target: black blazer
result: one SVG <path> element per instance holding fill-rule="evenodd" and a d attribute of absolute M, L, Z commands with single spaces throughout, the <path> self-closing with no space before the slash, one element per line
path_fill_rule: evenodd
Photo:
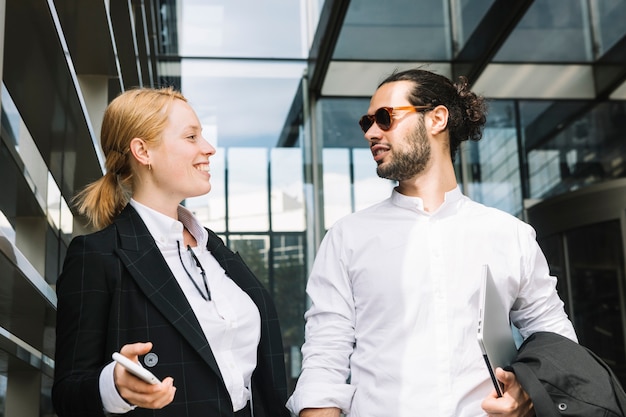
<path fill-rule="evenodd" d="M 626 395 L 616 375 L 610 366 L 593 351 L 559 334 L 551 332 L 536 332 L 528 337 L 520 347 L 517 355 L 506 369 L 515 373 L 518 381 L 531 398 L 536 415 L 540 417 L 564 417 L 568 416 L 601 417 L 622 417 L 626 415 Z"/>
<path fill-rule="evenodd" d="M 211 349 L 189 304 L 142 220 L 132 206 L 128 205 L 111 225 L 99 232 L 74 238 L 69 246 L 56 291 L 58 295 L 55 370 L 52 398 L 55 410 L 60 417 L 104 416 L 99 390 L 99 375 L 103 367 L 110 362 L 112 353 L 128 343 L 151 341 L 158 359 L 156 366 L 149 368 L 160 380 L 171 375 L 177 390 L 174 401 L 161 410 L 135 409 L 128 416 L 155 416 L 194 417 L 198 416 L 233 417 L 232 404 Z M 254 417 L 286 417 L 290 415 L 285 406 L 287 395 L 286 376 L 281 335 L 276 310 L 269 294 L 237 254 L 228 249 L 217 235 L 209 231 L 208 248 L 232 280 L 250 296 L 259 310 L 261 318 L 261 336 L 258 350 L 257 367 L 252 377 Z"/>

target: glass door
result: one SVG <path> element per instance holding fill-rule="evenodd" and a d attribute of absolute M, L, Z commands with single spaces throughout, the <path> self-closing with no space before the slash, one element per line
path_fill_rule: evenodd
<path fill-rule="evenodd" d="M 552 274 L 558 277 L 557 287 L 578 335 L 580 343 L 598 354 L 616 373 L 622 384 L 626 384 L 626 320 L 625 267 L 626 181 L 619 181 L 602 184 L 542 202 L 528 209 L 528 220 L 536 229 L 539 242 L 549 262 Z"/>
<path fill-rule="evenodd" d="M 622 382 L 626 381 L 626 373 L 624 337 L 624 290 L 623 286 L 624 276 L 624 253 L 619 219 L 578 228 L 564 233 L 563 237 L 567 255 L 571 296 L 571 310 L 570 315 L 581 343 L 596 353 L 611 366 Z"/>

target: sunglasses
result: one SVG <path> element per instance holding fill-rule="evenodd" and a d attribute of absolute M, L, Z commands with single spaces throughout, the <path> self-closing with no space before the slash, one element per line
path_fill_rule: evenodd
<path fill-rule="evenodd" d="M 392 114 L 393 116 L 394 111 L 398 110 L 418 112 L 419 111 L 431 110 L 433 108 L 429 106 L 402 106 L 398 107 L 382 107 L 376 110 L 373 115 L 363 115 L 359 121 L 359 125 L 365 134 L 375 122 L 381 130 L 388 131 L 391 127 L 393 120 Z"/>

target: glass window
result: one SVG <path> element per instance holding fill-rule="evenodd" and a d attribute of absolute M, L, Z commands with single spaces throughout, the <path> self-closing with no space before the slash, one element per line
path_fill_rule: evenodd
<path fill-rule="evenodd" d="M 13 101 L 4 84 L 2 82 L 1 97 L 1 104 L 2 102 L 1 110 L 2 116 L 1 123 L 3 131 L 3 139 L 16 148 L 19 149 L 19 136 L 21 117 Z"/>
<path fill-rule="evenodd" d="M 270 151 L 271 169 L 271 199 L 272 231 L 303 231 L 305 228 L 305 216 L 304 209 L 302 151 L 298 148 L 275 148 Z"/>
<path fill-rule="evenodd" d="M 527 138 L 527 142 L 536 144 L 529 149 L 527 158 L 529 171 L 530 197 L 537 199 L 572 191 L 590 184 L 626 176 L 626 145 L 623 140 L 623 133 L 626 128 L 626 102 L 622 101 L 603 102 L 565 125 L 562 119 L 543 120 L 543 123 L 551 123 L 552 129 L 546 129 L 549 134 L 542 138 Z M 558 115 L 560 112 L 548 113 Z M 566 107 L 567 103 L 559 105 Z"/>
<path fill-rule="evenodd" d="M 47 212 L 48 218 L 51 223 L 56 229 L 60 229 L 60 221 L 61 217 L 60 212 L 60 207 L 61 193 L 54 180 L 54 179 L 50 173 L 48 173 L 47 200 Z"/>
<path fill-rule="evenodd" d="M 529 186 L 531 198 L 537 198 L 541 196 L 546 195 L 559 184 L 561 180 L 560 165 L 560 153 L 558 150 L 544 149 L 546 150 L 539 149 L 535 150 L 531 150 L 528 154 Z"/>
<path fill-rule="evenodd" d="M 598 49 L 597 53 L 600 57 L 611 48 L 621 39 L 626 35 L 626 25 L 623 24 L 626 22 L 626 1 L 614 0 L 611 1 L 605 0 L 603 1 L 590 1 L 596 37 L 596 44 Z"/>
<path fill-rule="evenodd" d="M 180 56 L 246 57 L 293 58 L 306 58 L 308 51 L 308 46 L 306 42 L 306 22 L 304 18 L 303 1 L 268 0 L 181 0 L 182 17 L 178 29 L 180 44 Z"/>
<path fill-rule="evenodd" d="M 272 285 L 270 281 L 269 268 L 269 237 L 266 235 L 230 235 L 228 244 L 231 249 L 239 254 L 249 268 L 263 284 L 265 288 L 272 292 Z"/>
<path fill-rule="evenodd" d="M 236 232 L 269 231 L 269 222 L 268 173 L 268 161 L 267 148 L 229 148 L 228 154 L 228 230 Z"/>
<path fill-rule="evenodd" d="M 19 168 L 32 193 L 37 200 L 42 210 L 46 208 L 46 191 L 49 185 L 51 179 L 45 162 L 40 153 L 37 145 L 26 128 L 22 119 L 11 97 L 3 84 L 2 87 L 2 118 L 1 122 L 2 128 L 2 139 L 8 146 L 12 146 L 17 153 L 9 151 L 17 161 L 18 165 L 24 165 Z"/>
<path fill-rule="evenodd" d="M 65 240 L 68 244 L 72 236 L 73 230 L 73 215 L 68 205 L 63 197 L 62 197 L 60 201 L 60 225 L 61 235 Z"/>
<path fill-rule="evenodd" d="M 326 230 L 340 218 L 352 212 L 352 190 L 350 174 L 350 156 L 349 149 L 342 149 L 336 148 L 327 149 L 323 149 L 323 179 L 324 225 Z"/>
<path fill-rule="evenodd" d="M 320 111 L 321 109 L 322 132 L 320 136 L 323 140 L 323 146 L 326 148 L 335 147 L 344 148 L 348 147 L 363 148 L 367 148 L 367 142 L 364 138 L 364 135 L 358 123 L 361 116 L 366 113 L 369 105 L 369 98 L 330 98 L 321 100 L 318 104 Z M 372 91 L 374 90 L 374 86 L 372 86 Z"/>
<path fill-rule="evenodd" d="M 293 389 L 300 370 L 300 360 L 299 351 L 304 339 L 303 317 L 307 304 L 307 299 L 305 291 L 306 279 L 306 260 L 305 233 L 272 233 L 271 238 L 267 235 L 252 235 L 248 234 L 230 235 L 229 240 L 229 246 L 239 253 L 250 269 L 264 285 L 274 300 L 280 322 L 286 356 L 287 373 L 289 378 L 289 384 Z"/>
<path fill-rule="evenodd" d="M 466 180 L 467 192 L 473 199 L 489 206 L 498 208 L 514 215 L 521 213 L 522 203 L 521 178 L 519 172 L 519 163 L 514 103 L 509 101 L 493 101 L 490 105 L 487 123 L 480 141 L 465 144 L 463 154 L 465 170 L 468 176 Z"/>
<path fill-rule="evenodd" d="M 303 317 L 307 305 L 305 291 L 306 279 L 304 234 L 274 234 L 272 238 L 273 270 L 273 290 L 272 295 L 274 299 L 280 321 L 286 358 L 287 371 L 290 385 L 294 386 L 300 370 L 300 360 L 299 351 L 304 339 Z"/>
<path fill-rule="evenodd" d="M 453 0 L 453 9 L 455 17 L 453 24 L 454 30 L 456 34 L 456 41 L 459 43 L 458 48 L 462 49 L 465 44 L 487 12 L 494 2 L 494 0 Z"/>
<path fill-rule="evenodd" d="M 247 61 L 195 60 L 183 59 L 181 64 L 182 76 L 182 84 L 181 89 L 196 112 L 204 128 L 205 137 L 216 147 L 274 147 L 277 143 L 293 101 L 300 84 L 305 64 L 298 62 L 269 62 Z"/>
<path fill-rule="evenodd" d="M 531 5 L 524 16 L 493 59 L 497 62 L 589 62 L 593 59 L 586 0 L 536 0 Z"/>
<path fill-rule="evenodd" d="M 564 233 L 567 242 L 573 308 L 572 320 L 578 336 L 586 346 L 606 360 L 621 380 L 626 382 L 626 353 L 624 347 L 623 299 L 624 253 L 619 219 L 583 227 Z"/>
<path fill-rule="evenodd" d="M 51 174 L 48 172 L 47 202 L 47 213 L 49 222 L 54 226 L 56 234 L 69 242 L 73 231 L 73 223 L 74 219 L 68 205 L 62 195 L 60 190 Z"/>
<path fill-rule="evenodd" d="M 308 44 L 308 48 L 310 50 L 314 37 L 316 31 L 318 26 L 320 16 L 324 6 L 325 0 L 304 0 L 304 3 L 306 3 L 307 28 Z M 305 52 L 307 52 L 305 56 L 308 56 L 308 50 Z"/>
<path fill-rule="evenodd" d="M 333 60 L 383 60 L 396 61 L 411 60 L 428 61 L 447 60 L 451 58 L 451 44 L 450 40 L 448 0 L 395 0 L 393 4 L 378 0 L 351 1 L 335 48 Z"/>
<path fill-rule="evenodd" d="M 62 240 L 59 239 L 58 230 L 48 224 L 45 233 L 45 254 L 44 277 L 47 283 L 53 286 L 55 285 L 58 277 L 61 272 L 62 263 L 64 259 L 65 251 L 61 249 L 66 247 Z"/>

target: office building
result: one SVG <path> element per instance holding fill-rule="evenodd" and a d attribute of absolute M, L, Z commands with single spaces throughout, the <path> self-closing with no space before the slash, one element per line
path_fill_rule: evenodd
<path fill-rule="evenodd" d="M 472 199 L 500 208 L 533 224 L 581 341 L 602 356 L 626 383 L 626 52 L 626 2 L 622 0 L 392 0 L 0 0 L 1 89 L 0 201 L 0 416 L 53 416 L 49 395 L 54 368 L 55 284 L 71 236 L 90 231 L 70 203 L 77 190 L 104 173 L 103 155 L 99 147 L 99 131 L 103 109 L 118 93 L 132 87 L 174 85 L 188 97 L 204 126 L 204 135 L 219 149 L 211 164 L 213 190 L 207 195 L 184 202 L 213 230 L 222 236 L 230 247 L 239 251 L 276 299 L 282 323 L 291 385 L 299 373 L 307 272 L 325 230 L 340 217 L 387 197 L 394 184 L 376 176 L 371 155 L 357 123 L 378 83 L 393 70 L 420 66 L 450 77 L 467 76 L 474 90 L 490 98 L 490 111 L 483 141 L 464 144 L 455 162 L 460 186 Z"/>

